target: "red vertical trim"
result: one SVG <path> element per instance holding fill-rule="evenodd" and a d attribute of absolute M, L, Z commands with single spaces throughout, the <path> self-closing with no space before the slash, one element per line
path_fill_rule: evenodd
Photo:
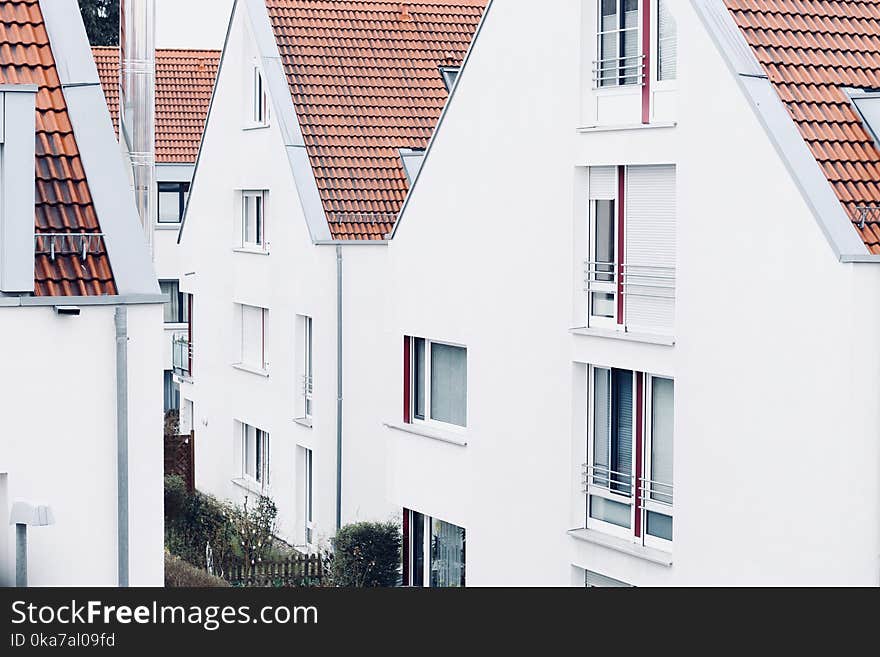
<path fill-rule="evenodd" d="M 636 435 L 635 480 L 636 484 L 634 493 L 635 507 L 635 537 L 642 537 L 642 493 L 643 471 L 644 401 L 644 374 L 636 372 Z"/>
<path fill-rule="evenodd" d="M 188 324 L 187 328 L 188 334 L 188 342 L 187 346 L 188 352 L 188 372 L 191 379 L 193 375 L 193 294 L 187 295 L 188 311 Z"/>
<path fill-rule="evenodd" d="M 642 47 L 644 70 L 644 77 L 642 83 L 642 124 L 650 124 L 651 96 L 651 65 L 652 61 L 651 54 L 651 5 L 654 0 L 642 0 Z"/>
<path fill-rule="evenodd" d="M 411 351 L 412 339 L 408 336 L 404 336 L 403 379 L 403 387 L 404 401 L 403 405 L 404 413 L 404 423 L 412 423 L 412 408 L 411 410 L 412 396 L 411 391 L 412 387 L 411 376 L 412 376 L 411 359 Z"/>
<path fill-rule="evenodd" d="M 265 356 L 266 350 L 266 345 L 265 341 L 266 337 L 266 309 L 261 309 L 261 357 L 262 369 L 266 369 L 266 360 Z"/>
<path fill-rule="evenodd" d="M 402 538 L 403 538 L 402 547 L 403 586 L 407 587 L 411 585 L 410 576 L 410 518 L 411 512 L 407 509 L 403 509 L 403 517 Z"/>
<path fill-rule="evenodd" d="M 618 325 L 623 326 L 625 322 L 624 311 L 624 269 L 625 247 L 625 205 L 626 201 L 625 190 L 626 166 L 618 166 L 618 192 L 617 197 L 618 219 L 617 272 L 617 319 Z"/>

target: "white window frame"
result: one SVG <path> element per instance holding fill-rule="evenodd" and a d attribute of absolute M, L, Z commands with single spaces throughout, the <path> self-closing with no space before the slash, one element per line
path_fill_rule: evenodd
<path fill-rule="evenodd" d="M 314 510 L 314 485 L 313 450 L 304 447 L 304 498 L 303 502 L 304 506 L 303 511 L 305 523 L 304 532 L 305 544 L 310 547 L 314 545 L 315 533 Z"/>
<path fill-rule="evenodd" d="M 620 219 L 619 194 L 615 193 L 615 199 L 589 199 L 589 215 L 588 264 L 588 296 L 587 303 L 588 327 L 610 329 L 615 330 L 624 328 L 618 324 L 619 310 L 619 299 L 618 278 L 620 274 Z M 612 221 L 613 225 L 613 239 L 615 255 L 613 266 L 612 281 L 609 283 L 592 280 L 598 276 L 599 265 L 596 264 L 596 245 L 598 231 L 597 226 L 598 218 L 597 203 L 613 201 L 614 209 Z M 593 297 L 596 293 L 613 295 L 613 317 L 608 317 L 593 314 Z"/>
<path fill-rule="evenodd" d="M 240 202 L 241 207 L 240 228 L 240 246 L 244 249 L 266 252 L 268 248 L 268 243 L 266 239 L 266 202 L 268 194 L 266 190 L 242 190 Z M 249 209 L 252 205 L 255 209 L 253 219 L 255 223 L 254 230 L 254 240 L 249 240 Z"/>
<path fill-rule="evenodd" d="M 270 454 L 269 433 L 240 421 L 241 479 L 265 493 L 270 485 Z M 253 440 L 254 456 L 254 471 L 250 472 L 248 460 L 249 447 Z"/>
<path fill-rule="evenodd" d="M 661 1 L 669 2 L 669 0 L 651 0 L 651 51 L 653 54 L 651 65 L 651 78 L 654 91 L 663 91 L 677 88 L 677 71 L 678 57 L 676 57 L 676 77 L 665 80 L 660 80 L 660 43 L 659 32 L 660 22 L 659 5 Z M 678 38 L 678 34 L 676 30 L 676 42 Z"/>
<path fill-rule="evenodd" d="M 253 87 L 252 100 L 251 121 L 254 126 L 267 126 L 269 123 L 269 109 L 268 96 L 265 84 L 265 80 L 259 67 L 255 66 L 253 70 Z"/>
<path fill-rule="evenodd" d="M 407 579 L 413 588 L 415 569 L 415 555 L 416 547 L 412 541 L 414 523 L 416 514 L 421 515 L 423 524 L 422 530 L 423 536 L 422 547 L 423 561 L 422 584 L 421 588 L 432 588 L 431 571 L 432 561 L 431 544 L 434 520 L 456 527 L 465 531 L 465 541 L 467 534 L 467 529 L 446 521 L 412 510 L 405 511 L 409 516 L 407 524 L 409 535 L 404 538 L 408 548 L 408 568 Z M 467 577 L 466 572 L 467 564 L 465 555 L 465 586 L 467 586 Z"/>
<path fill-rule="evenodd" d="M 469 385 L 465 400 L 465 425 L 463 426 L 436 420 L 431 417 L 431 351 L 434 344 L 457 348 L 464 349 L 466 361 L 466 382 L 470 377 L 470 361 L 468 357 L 468 348 L 463 345 L 450 342 L 417 337 L 413 337 L 410 352 L 410 393 L 411 423 L 437 427 L 450 432 L 462 433 L 466 431 L 469 418 Z M 425 340 L 425 362 L 424 366 L 425 382 L 425 419 L 416 418 L 417 387 L 416 382 L 416 340 Z"/>
<path fill-rule="evenodd" d="M 595 370 L 622 369 L 598 365 L 592 365 L 587 368 L 588 379 L 586 388 L 588 397 L 586 422 L 588 438 L 587 443 L 587 463 L 590 468 L 586 474 L 588 486 L 585 513 L 587 529 L 592 529 L 648 547 L 655 548 L 670 553 L 674 542 L 647 534 L 647 511 L 655 512 L 673 518 L 673 538 L 674 534 L 674 508 L 650 500 L 647 491 L 641 494 L 641 537 L 635 536 L 636 518 L 636 489 L 643 480 L 650 479 L 651 468 L 653 380 L 658 379 L 667 379 L 675 382 L 673 377 L 647 374 L 633 370 L 623 370 L 632 372 L 633 398 L 632 454 L 631 470 L 635 475 L 631 497 L 598 487 L 593 484 L 592 468 L 595 464 L 595 424 L 593 419 L 595 411 Z M 590 510 L 590 497 L 598 497 L 630 506 L 630 528 L 625 528 L 591 517 Z M 638 416 L 637 377 L 641 373 L 643 378 L 642 434 L 643 438 L 642 471 L 637 472 L 637 420 Z"/>
<path fill-rule="evenodd" d="M 303 351 L 303 379 L 302 383 L 303 393 L 303 412 L 306 419 L 312 419 L 314 410 L 313 406 L 314 402 L 313 396 L 314 390 L 313 355 L 313 318 L 309 316 L 303 316 L 303 332 L 304 344 L 302 345 Z"/>
<path fill-rule="evenodd" d="M 250 370 L 255 369 L 268 375 L 269 365 L 267 354 L 267 337 L 269 317 L 269 309 L 258 306 L 247 304 L 236 304 L 238 317 L 239 329 L 239 355 L 238 362 L 234 364 Z M 259 338 L 260 342 L 260 363 L 249 363 L 245 361 L 247 330 L 246 332 L 245 312 L 244 308 L 249 308 L 259 310 L 261 315 L 261 329 Z"/>
<path fill-rule="evenodd" d="M 644 57 L 642 40 L 643 19 L 642 15 L 646 0 L 637 0 L 639 8 L 636 28 L 622 28 L 623 19 L 622 4 L 626 0 L 616 0 L 617 5 L 617 27 L 611 30 L 604 30 L 602 22 L 602 0 L 597 0 L 596 5 L 596 26 L 595 37 L 596 41 L 593 88 L 598 92 L 618 91 L 631 92 L 642 87 L 644 82 L 643 76 L 647 73 L 643 71 Z M 609 34 L 617 34 L 618 55 L 622 33 L 635 31 L 637 35 L 638 53 L 637 58 L 638 66 L 635 75 L 621 75 L 618 68 L 617 81 L 613 84 L 602 84 L 600 80 L 602 73 L 601 69 L 605 67 L 602 63 L 602 36 Z M 634 77 L 637 82 L 621 84 L 620 79 Z"/>

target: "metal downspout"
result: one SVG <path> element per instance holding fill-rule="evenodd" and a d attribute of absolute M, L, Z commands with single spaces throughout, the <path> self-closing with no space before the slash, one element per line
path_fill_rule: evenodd
<path fill-rule="evenodd" d="M 343 255 L 341 246 L 337 244 L 336 251 L 337 273 L 337 462 L 336 485 L 336 530 L 342 529 L 342 468 L 343 446 L 343 307 Z"/>
<path fill-rule="evenodd" d="M 127 308 L 120 306 L 115 310 L 117 411 L 117 519 L 118 587 L 129 587 L 129 486 L 128 423 L 128 341 Z"/>

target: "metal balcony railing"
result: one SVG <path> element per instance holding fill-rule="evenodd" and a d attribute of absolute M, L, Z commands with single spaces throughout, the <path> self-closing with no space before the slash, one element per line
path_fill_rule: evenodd
<path fill-rule="evenodd" d="M 632 498 L 636 492 L 642 503 L 654 503 L 671 509 L 673 505 L 673 488 L 672 484 L 652 480 L 629 473 L 615 472 L 604 466 L 592 466 L 585 463 L 582 467 L 582 493 L 589 494 L 597 489 L 617 495 Z"/>
<path fill-rule="evenodd" d="M 104 233 L 35 233 L 35 255 L 48 255 L 53 262 L 57 256 L 77 256 L 84 262 L 90 255 L 97 255 L 104 251 Z"/>
<path fill-rule="evenodd" d="M 600 59 L 593 62 L 593 80 L 594 88 L 605 88 L 632 85 L 643 85 L 646 79 L 646 72 L 645 57 L 641 55 Z"/>
<path fill-rule="evenodd" d="M 306 417 L 311 417 L 312 413 L 313 389 L 313 377 L 306 375 L 302 376 L 302 391 L 304 402 L 304 409 Z"/>
<path fill-rule="evenodd" d="M 674 301 L 676 289 L 676 268 L 670 267 L 647 265 L 625 264 L 621 267 L 614 263 L 586 260 L 584 264 L 585 292 L 611 294 L 616 297 L 619 292 L 618 278 L 621 268 L 623 277 L 622 285 L 624 296 L 665 299 Z"/>
<path fill-rule="evenodd" d="M 179 335 L 174 337 L 172 343 L 172 348 L 173 366 L 174 372 L 180 376 L 190 377 L 192 372 L 193 346 L 188 337 Z"/>

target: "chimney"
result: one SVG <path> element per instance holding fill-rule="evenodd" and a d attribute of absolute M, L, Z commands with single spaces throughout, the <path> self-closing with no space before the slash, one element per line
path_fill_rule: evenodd
<path fill-rule="evenodd" d="M 155 213 L 157 197 L 155 175 L 155 0 L 120 0 L 120 125 L 121 141 L 128 154 L 132 168 L 132 181 L 138 211 L 148 246 L 152 253 L 153 241 L 153 218 Z"/>
<path fill-rule="evenodd" d="M 409 10 L 409 4 L 406 0 L 400 3 L 400 13 L 399 20 L 402 22 L 412 22 L 413 18 Z"/>

